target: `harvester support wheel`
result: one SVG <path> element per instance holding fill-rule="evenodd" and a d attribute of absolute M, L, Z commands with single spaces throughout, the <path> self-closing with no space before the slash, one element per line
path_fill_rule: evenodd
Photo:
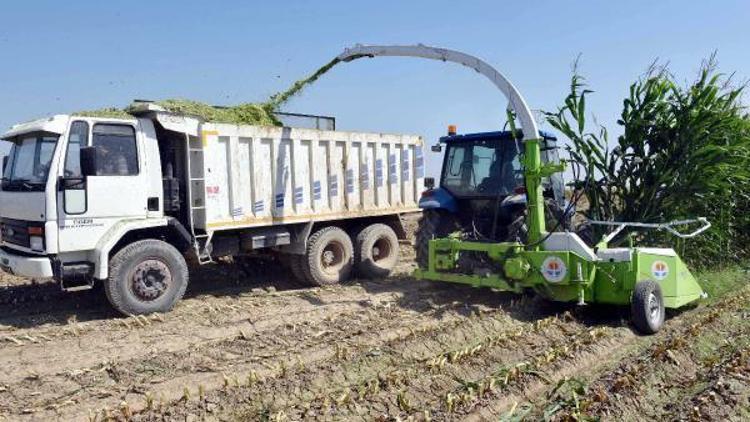
<path fill-rule="evenodd" d="M 399 254 L 399 245 L 397 235 L 391 227 L 385 224 L 372 224 L 363 230 L 356 236 L 355 251 L 355 263 L 359 275 L 366 278 L 379 278 L 388 276 L 397 263 Z"/>
<path fill-rule="evenodd" d="M 644 334 L 653 334 L 659 331 L 664 322 L 665 316 L 665 311 L 662 293 L 660 286 L 654 281 L 647 280 L 639 282 L 636 285 L 633 292 L 631 302 L 631 315 L 633 323 L 638 331 Z"/>
<path fill-rule="evenodd" d="M 454 216 L 445 211 L 428 209 L 424 211 L 419 223 L 418 229 L 415 238 L 415 245 L 417 262 L 420 268 L 427 269 L 429 257 L 429 240 L 445 237 L 458 229 L 458 225 Z"/>

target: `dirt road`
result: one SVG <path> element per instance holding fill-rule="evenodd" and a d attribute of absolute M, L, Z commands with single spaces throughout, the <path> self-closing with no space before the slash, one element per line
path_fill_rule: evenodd
<path fill-rule="evenodd" d="M 415 281 L 407 275 L 413 270 L 413 251 L 407 250 L 396 274 L 388 280 L 356 282 L 345 286 L 311 289 L 293 284 L 289 275 L 270 264 L 259 277 L 249 277 L 227 265 L 199 271 L 185 299 L 169 314 L 124 319 L 115 314 L 97 292 L 62 294 L 54 284 L 29 285 L 3 275 L 0 290 L 0 420 L 237 420 L 484 420 L 488 419 L 529 420 L 598 416 L 606 420 L 664 419 L 669 420 L 747 420 L 750 416 L 750 274 L 735 270 L 720 276 L 737 287 L 735 292 L 670 317 L 660 334 L 641 338 L 629 328 L 626 310 L 593 307 L 573 308 L 536 299 L 453 285 Z"/>

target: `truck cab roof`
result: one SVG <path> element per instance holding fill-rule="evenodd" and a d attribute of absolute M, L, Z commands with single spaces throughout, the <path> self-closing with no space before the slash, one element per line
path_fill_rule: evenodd
<path fill-rule="evenodd" d="M 60 134 L 64 132 L 69 118 L 67 115 L 57 115 L 49 117 L 13 125 L 8 131 L 0 135 L 0 139 L 10 139 L 22 134 L 36 132 L 46 132 Z"/>
<path fill-rule="evenodd" d="M 8 131 L 0 135 L 0 140 L 7 140 L 25 134 L 39 132 L 44 132 L 58 134 L 64 133 L 71 119 L 78 118 L 93 119 L 97 121 L 108 122 L 121 122 L 132 123 L 136 121 L 135 117 L 130 119 L 103 117 L 92 115 L 90 116 L 85 114 L 60 114 L 45 118 L 30 121 L 13 125 Z"/>
<path fill-rule="evenodd" d="M 492 131 L 490 132 L 484 132 L 465 134 L 460 134 L 444 136 L 439 139 L 440 142 L 445 143 L 466 141 L 489 140 L 513 140 L 511 131 Z M 554 141 L 558 138 L 552 133 L 540 130 L 539 134 L 542 138 Z M 522 137 L 523 131 L 519 131 Z"/>

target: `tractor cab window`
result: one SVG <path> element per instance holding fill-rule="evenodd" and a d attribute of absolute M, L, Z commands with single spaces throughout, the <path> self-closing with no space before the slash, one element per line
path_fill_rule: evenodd
<path fill-rule="evenodd" d="M 486 140 L 482 141 L 458 142 L 449 143 L 446 153 L 446 161 L 441 182 L 441 186 L 458 196 L 488 196 L 507 195 L 513 192 L 514 188 L 523 184 L 523 175 L 520 162 L 520 154 L 514 142 L 502 140 Z"/>

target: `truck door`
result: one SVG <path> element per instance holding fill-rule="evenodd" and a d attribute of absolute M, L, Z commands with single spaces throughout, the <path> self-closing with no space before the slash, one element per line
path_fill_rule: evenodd
<path fill-rule="evenodd" d="M 142 141 L 137 123 L 103 122 L 80 119 L 71 122 L 65 156 L 63 175 L 59 181 L 57 208 L 58 208 L 59 252 L 85 251 L 94 249 L 104 234 L 115 224 L 124 219 L 147 218 L 147 193 L 148 185 Z M 96 176 L 81 177 L 80 150 L 82 146 L 95 146 L 101 149 L 101 159 L 97 164 Z"/>

